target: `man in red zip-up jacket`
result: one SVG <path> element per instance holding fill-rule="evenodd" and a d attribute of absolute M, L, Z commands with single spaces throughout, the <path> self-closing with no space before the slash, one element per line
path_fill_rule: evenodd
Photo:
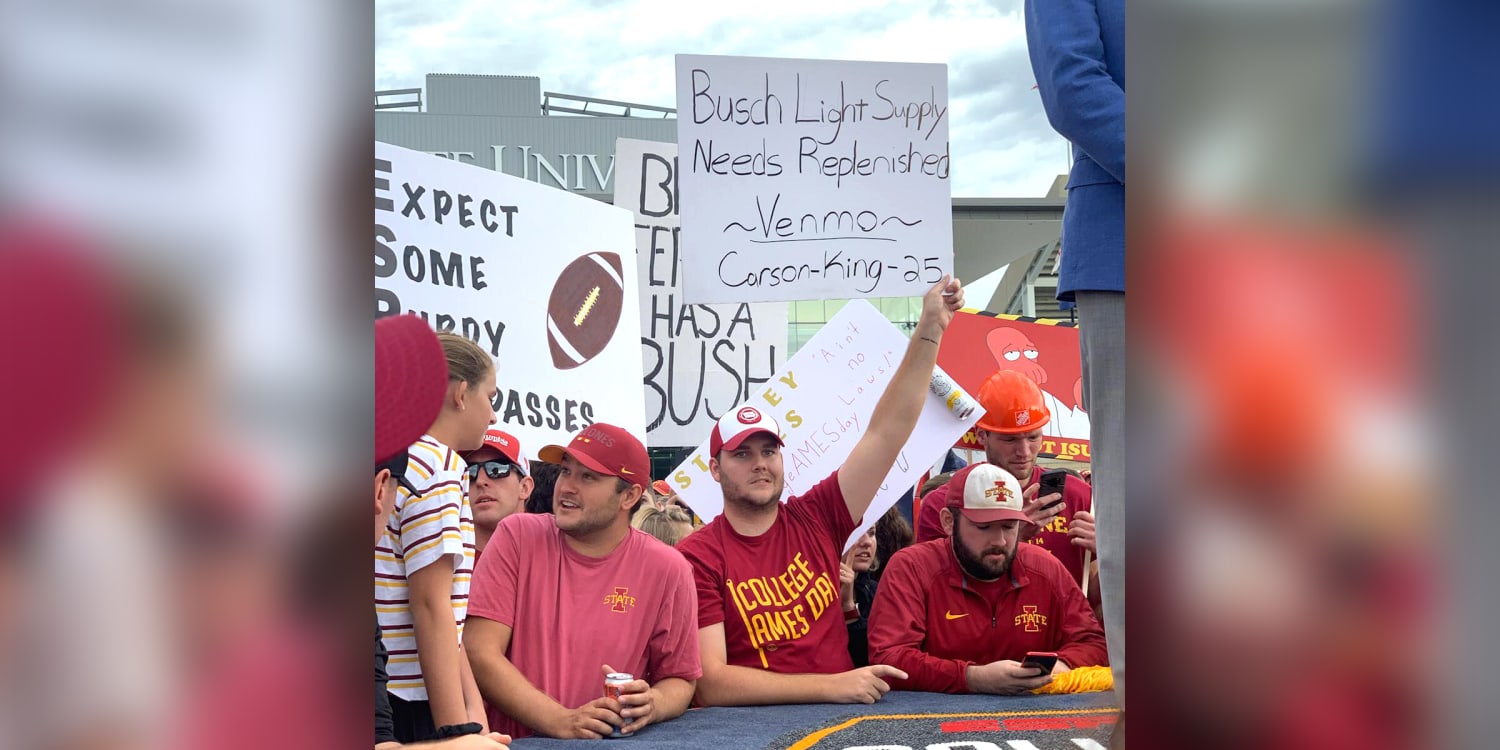
<path fill-rule="evenodd" d="M 1020 527 L 1027 522 L 1020 485 L 1008 471 L 988 463 L 971 465 L 953 476 L 941 521 L 951 537 L 920 543 L 897 552 L 888 563 L 869 617 L 868 636 L 871 662 L 891 665 L 906 672 L 910 679 L 891 682 L 894 689 L 958 693 L 1019 694 L 1048 684 L 1053 677 L 1019 665 L 1027 651 L 1055 652 L 1060 656 L 1052 675 L 1077 667 L 1108 664 L 1103 632 L 1080 589 L 1059 560 L 1034 544 L 1017 544 Z"/>
<path fill-rule="evenodd" d="M 1092 548 L 1094 521 L 1091 511 L 1092 490 L 1088 482 L 1071 476 L 1066 479 L 1062 496 L 1063 504 L 1048 512 L 1043 510 L 1057 495 L 1041 496 L 1039 484 L 1044 468 L 1037 463 L 1043 440 L 1043 429 L 1052 419 L 1043 391 L 1034 381 L 1015 370 L 997 370 L 987 379 L 978 392 L 978 400 L 986 412 L 975 426 L 974 434 L 985 450 L 985 461 L 1010 471 L 1026 492 L 1035 493 L 1026 509 L 1035 528 L 1032 537 L 1021 541 L 1041 546 L 1062 561 L 1074 580 L 1081 583 L 1084 570 L 1084 550 Z M 945 537 L 940 517 L 951 487 L 945 483 L 923 496 L 916 520 L 915 538 L 918 543 Z M 1097 583 L 1091 591 L 1098 592 Z"/>

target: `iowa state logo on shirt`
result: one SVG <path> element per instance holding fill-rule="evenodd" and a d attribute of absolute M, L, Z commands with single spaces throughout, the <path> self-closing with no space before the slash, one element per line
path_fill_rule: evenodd
<path fill-rule="evenodd" d="M 614 587 L 613 593 L 607 594 L 604 598 L 604 604 L 609 607 L 611 612 L 622 613 L 626 612 L 628 607 L 634 607 L 636 604 L 636 597 L 629 595 L 628 587 Z"/>
<path fill-rule="evenodd" d="M 1040 632 L 1042 627 L 1047 624 L 1047 619 L 1046 615 L 1038 614 L 1038 605 L 1022 605 L 1023 613 L 1014 617 L 1014 622 L 1015 626 L 1019 627 L 1024 625 L 1025 632 Z"/>

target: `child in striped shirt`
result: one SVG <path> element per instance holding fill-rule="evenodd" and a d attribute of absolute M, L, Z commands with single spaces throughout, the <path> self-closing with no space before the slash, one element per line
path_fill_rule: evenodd
<path fill-rule="evenodd" d="M 475 553 L 473 518 L 462 481 L 466 465 L 458 453 L 480 447 L 486 429 L 497 420 L 490 406 L 497 392 L 494 363 L 482 349 L 462 336 L 438 333 L 450 373 L 440 415 L 423 436 L 409 447 L 404 486 L 399 490 L 386 530 L 375 551 L 375 601 L 383 643 L 388 653 L 388 686 L 396 736 L 402 743 L 432 739 L 452 733 L 472 721 L 488 732 L 482 701 L 460 644 Z"/>

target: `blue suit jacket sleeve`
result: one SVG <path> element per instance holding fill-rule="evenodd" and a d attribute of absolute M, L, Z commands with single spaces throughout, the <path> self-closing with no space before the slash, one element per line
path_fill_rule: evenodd
<path fill-rule="evenodd" d="M 1125 182 L 1125 98 L 1123 86 L 1114 79 L 1107 65 L 1099 12 L 1095 0 L 1025 0 L 1025 18 L 1030 60 L 1048 119 L 1054 129 L 1121 183 Z"/>

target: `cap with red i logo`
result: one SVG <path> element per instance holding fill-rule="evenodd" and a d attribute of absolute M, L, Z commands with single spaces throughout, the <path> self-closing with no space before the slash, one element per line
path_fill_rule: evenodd
<path fill-rule="evenodd" d="M 946 507 L 962 514 L 974 523 L 993 523 L 1008 520 L 1029 521 L 1023 510 L 1024 502 L 1022 490 L 1017 480 L 1009 471 L 990 463 L 975 463 L 957 472 L 950 480 L 950 488 L 946 500 Z"/>

